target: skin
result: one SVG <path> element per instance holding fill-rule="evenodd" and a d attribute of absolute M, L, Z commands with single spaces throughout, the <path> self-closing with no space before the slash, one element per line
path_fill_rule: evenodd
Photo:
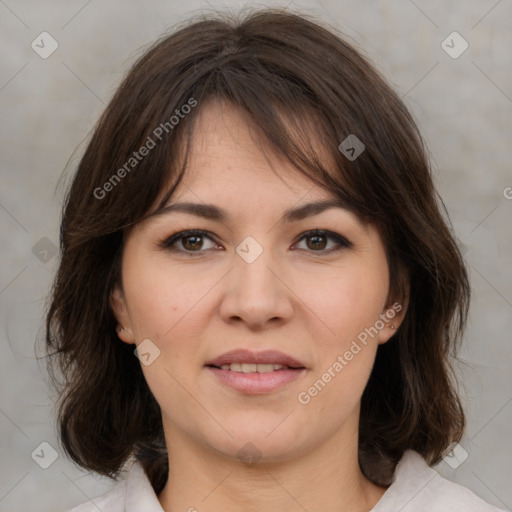
<path fill-rule="evenodd" d="M 368 481 L 359 469 L 357 453 L 360 400 L 371 371 L 378 345 L 388 341 L 402 321 L 407 305 L 382 329 L 306 406 L 298 402 L 298 393 L 306 391 L 346 351 L 361 332 L 373 325 L 397 300 L 388 297 L 389 275 L 384 245 L 376 228 L 362 224 L 353 213 L 336 207 L 289 225 L 279 220 L 286 209 L 308 202 L 335 197 L 298 172 L 287 160 L 273 153 L 269 160 L 241 113 L 229 105 L 212 103 L 202 107 L 194 135 L 188 172 L 170 202 L 187 201 L 213 204 L 228 210 L 231 218 L 225 223 L 176 212 L 152 217 L 138 224 L 126 238 L 122 263 L 122 286 L 115 289 L 110 300 L 119 325 L 119 336 L 124 342 L 138 345 L 149 338 L 161 352 L 149 366 L 141 365 L 149 386 L 161 408 L 171 476 L 158 498 L 164 511 L 312 511 L 368 512 L 387 490 Z M 226 387 L 204 366 L 207 361 L 235 348 L 280 350 L 302 361 L 308 369 L 296 380 L 273 392 L 251 396 Z M 337 245 L 333 239 L 311 237 L 299 240 L 305 232 L 319 228 L 340 234 L 352 242 L 352 247 L 329 253 Z M 182 238 L 174 244 L 175 252 L 158 245 L 173 234 L 186 229 L 202 229 L 211 233 L 213 239 Z M 254 262 L 248 263 L 234 251 L 246 236 L 252 236 L 264 250 Z M 254 465 L 245 464 L 236 454 L 243 447 L 261 458 Z"/>

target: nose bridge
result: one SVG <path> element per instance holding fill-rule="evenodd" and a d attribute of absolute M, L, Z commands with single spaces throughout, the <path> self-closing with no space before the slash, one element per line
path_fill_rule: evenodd
<path fill-rule="evenodd" d="M 236 253 L 234 263 L 234 268 L 229 277 L 230 283 L 223 302 L 222 313 L 230 318 L 238 317 L 250 324 L 262 324 L 275 317 L 286 318 L 291 314 L 292 310 L 286 287 L 279 278 L 279 265 L 271 248 L 266 248 L 253 237 L 248 235 L 236 248 Z"/>
<path fill-rule="evenodd" d="M 237 278 L 246 290 L 255 286 L 264 288 L 269 287 L 274 276 L 268 269 L 273 267 L 276 262 L 271 249 L 269 248 L 264 249 L 261 245 L 256 246 L 254 242 L 245 242 L 238 246 L 236 250 L 238 258 L 235 264 Z"/>
<path fill-rule="evenodd" d="M 236 252 L 238 259 L 235 259 L 235 279 L 240 285 L 239 293 L 248 292 L 248 294 L 261 293 L 269 294 L 278 291 L 271 289 L 279 288 L 278 283 L 275 282 L 275 277 L 269 268 L 276 267 L 276 261 L 272 249 L 264 242 L 260 243 L 252 236 L 247 236 L 236 248 Z"/>

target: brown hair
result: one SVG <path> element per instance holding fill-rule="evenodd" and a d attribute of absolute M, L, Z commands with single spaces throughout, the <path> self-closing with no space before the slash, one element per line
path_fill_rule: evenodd
<path fill-rule="evenodd" d="M 116 479 L 131 455 L 141 462 L 157 494 L 163 489 L 169 473 L 160 409 L 146 383 L 132 346 L 118 340 L 109 298 L 115 284 L 119 282 L 124 233 L 146 216 L 171 177 L 173 183 L 162 204 L 170 197 L 183 175 L 185 165 L 178 166 L 178 153 L 188 147 L 198 113 L 208 100 L 224 100 L 238 107 L 260 129 L 268 144 L 287 157 L 301 172 L 342 199 L 362 218 L 376 225 L 386 245 L 390 274 L 390 297 L 401 299 L 409 283 L 408 311 L 402 324 L 389 343 L 379 346 L 373 371 L 361 399 L 359 461 L 363 473 L 377 485 L 390 485 L 396 464 L 407 448 L 417 450 L 431 464 L 438 462 L 449 443 L 460 440 L 466 422 L 448 358 L 454 356 L 467 319 L 470 290 L 466 270 L 449 225 L 445 207 L 434 188 L 427 153 L 417 126 L 403 102 L 362 54 L 331 28 L 305 15 L 274 9 L 249 12 L 241 21 L 230 15 L 195 18 L 156 43 L 134 64 L 100 119 L 79 164 L 64 205 L 60 238 L 61 256 L 46 321 L 46 345 L 49 374 L 60 395 L 58 417 L 61 442 L 68 455 L 82 467 Z M 366 149 L 352 161 L 337 146 L 351 133 L 364 143 Z M 327 167 L 308 142 L 313 130 L 336 165 Z M 143 159 L 129 160 L 151 139 L 155 144 Z M 181 117 L 177 125 L 170 121 L 172 115 Z M 59 369 L 64 379 L 59 381 L 54 370 Z"/>

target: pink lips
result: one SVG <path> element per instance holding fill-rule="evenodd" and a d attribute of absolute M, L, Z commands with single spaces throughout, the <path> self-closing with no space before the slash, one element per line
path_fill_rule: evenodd
<path fill-rule="evenodd" d="M 206 364 L 206 368 L 225 385 L 240 392 L 248 394 L 262 394 L 271 392 L 297 379 L 307 371 L 303 364 L 299 361 L 281 352 L 272 350 L 257 352 L 253 352 L 242 349 L 238 349 L 226 353 L 210 361 Z M 222 370 L 220 366 L 233 363 L 264 364 L 278 364 L 286 367 L 284 368 L 270 372 L 262 373 L 255 372 L 249 373 L 227 370 Z"/>
<path fill-rule="evenodd" d="M 269 350 L 257 352 L 253 352 L 243 349 L 238 349 L 227 352 L 212 360 L 206 363 L 207 366 L 215 366 L 219 367 L 225 364 L 239 363 L 266 364 L 278 364 L 292 368 L 304 368 L 303 364 L 290 356 L 281 352 L 273 350 Z"/>

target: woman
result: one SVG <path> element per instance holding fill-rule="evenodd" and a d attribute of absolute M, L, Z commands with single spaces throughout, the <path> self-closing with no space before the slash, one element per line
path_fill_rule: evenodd
<path fill-rule="evenodd" d="M 429 465 L 435 464 L 460 440 L 466 423 L 449 362 L 465 327 L 469 297 L 467 273 L 435 191 L 422 138 L 405 106 L 368 61 L 343 39 L 314 20 L 284 11 L 266 10 L 253 13 L 240 22 L 226 18 L 196 19 L 156 44 L 132 68 L 99 121 L 78 168 L 64 207 L 61 231 L 62 257 L 47 318 L 47 342 L 51 373 L 61 393 L 59 420 L 61 442 L 69 457 L 85 468 L 117 479 L 124 468 L 130 474 L 104 496 L 72 511 L 132 512 L 317 510 L 342 512 L 443 510 L 498 511 L 467 489 L 441 478 Z M 66 378 L 58 383 L 56 367 Z"/>

